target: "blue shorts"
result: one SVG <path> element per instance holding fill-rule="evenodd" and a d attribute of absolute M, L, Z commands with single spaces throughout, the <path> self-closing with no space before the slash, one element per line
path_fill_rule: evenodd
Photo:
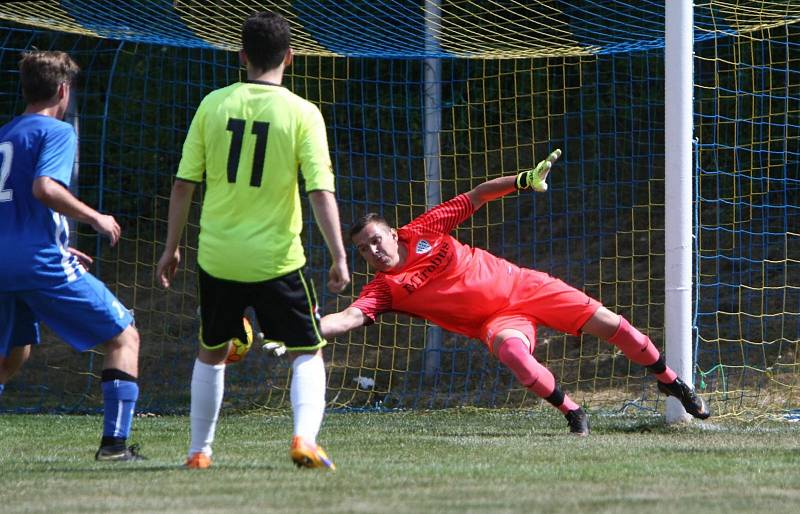
<path fill-rule="evenodd" d="M 0 356 L 7 356 L 12 347 L 39 343 L 38 321 L 44 322 L 50 329 L 76 350 L 85 351 L 109 340 L 118 335 L 134 321 L 132 315 L 108 289 L 105 285 L 89 273 L 85 273 L 75 281 L 64 283 L 54 288 L 0 293 Z"/>
<path fill-rule="evenodd" d="M 40 339 L 39 332 L 39 325 L 33 313 L 24 302 L 17 299 L 13 300 L 17 304 L 13 306 L 14 312 L 14 318 L 9 318 L 5 316 L 5 295 L 0 294 L 0 331 L 4 331 L 4 327 L 10 327 L 9 343 L 5 350 L 0 352 L 0 358 L 7 358 L 14 347 L 22 347 L 34 344 L 38 344 Z M 10 323 L 6 324 L 6 319 L 13 319 Z M 0 348 L 3 348 L 2 343 L 0 343 Z"/>

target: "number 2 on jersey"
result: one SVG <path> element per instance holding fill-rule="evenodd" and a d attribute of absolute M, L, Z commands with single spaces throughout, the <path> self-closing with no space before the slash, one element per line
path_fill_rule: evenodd
<path fill-rule="evenodd" d="M 229 118 L 226 129 L 232 132 L 227 165 L 227 177 L 229 183 L 235 183 L 240 160 L 242 147 L 245 134 L 246 120 L 234 118 Z M 265 122 L 255 121 L 250 132 L 257 137 L 252 162 L 252 171 L 250 181 L 251 187 L 260 187 L 262 178 L 268 137 L 269 123 Z"/>
<path fill-rule="evenodd" d="M 0 202 L 10 202 L 13 198 L 13 189 L 5 189 L 5 184 L 8 179 L 10 174 L 13 156 L 13 144 L 7 141 L 0 144 L 0 158 L 2 161 L 0 164 Z"/>

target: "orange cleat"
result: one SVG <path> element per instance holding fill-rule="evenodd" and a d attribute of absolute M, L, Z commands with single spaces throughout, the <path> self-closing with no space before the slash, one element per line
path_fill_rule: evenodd
<path fill-rule="evenodd" d="M 206 469 L 210 467 L 212 463 L 211 458 L 203 452 L 196 452 L 189 457 L 183 466 L 188 469 Z"/>
<path fill-rule="evenodd" d="M 335 472 L 336 467 L 326 453 L 320 446 L 306 442 L 301 436 L 294 436 L 292 440 L 290 452 L 291 459 L 297 467 L 316 468 L 327 468 Z"/>

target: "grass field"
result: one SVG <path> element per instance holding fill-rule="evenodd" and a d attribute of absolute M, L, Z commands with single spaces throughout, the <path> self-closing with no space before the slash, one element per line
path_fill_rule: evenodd
<path fill-rule="evenodd" d="M 93 462 L 101 421 L 97 416 L 0 415 L 0 511 L 7 514 L 26 512 L 68 513 L 109 512 L 185 513 L 206 512 L 487 512 L 623 512 L 638 513 L 666 509 L 671 512 L 797 512 L 800 508 L 800 424 L 774 421 L 747 424 L 723 419 L 681 428 L 665 428 L 661 417 L 592 416 L 593 434 L 586 439 L 567 435 L 563 418 L 552 410 L 527 411 L 454 410 L 425 412 L 371 413 L 332 413 L 327 416 L 321 439 L 339 468 L 336 473 L 295 469 L 287 457 L 292 418 L 287 414 L 224 415 L 218 429 L 213 469 L 192 471 L 181 469 L 188 438 L 187 417 L 137 417 L 133 440 L 141 443 L 146 462 L 113 464 Z"/>

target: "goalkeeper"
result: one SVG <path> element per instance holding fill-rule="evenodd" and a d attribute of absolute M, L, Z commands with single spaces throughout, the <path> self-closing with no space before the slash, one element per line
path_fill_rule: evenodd
<path fill-rule="evenodd" d="M 377 273 L 347 309 L 322 317 L 321 324 L 323 337 L 331 337 L 374 322 L 379 314 L 395 311 L 426 319 L 450 331 L 481 340 L 527 389 L 550 403 L 564 414 L 572 434 L 588 435 L 589 426 L 585 411 L 559 388 L 552 373 L 533 357 L 536 329 L 539 323 L 573 335 L 588 333 L 606 340 L 620 348 L 630 360 L 646 367 L 656 375 L 659 390 L 680 400 L 685 410 L 696 418 L 705 419 L 711 414 L 703 400 L 666 365 L 663 357 L 649 339 L 622 317 L 610 311 L 593 298 L 544 272 L 523 268 L 479 248 L 471 248 L 448 234 L 485 203 L 518 190 L 547 191 L 546 176 L 562 152 L 556 150 L 532 170 L 487 181 L 471 190 L 433 208 L 400 229 L 391 228 L 383 218 L 372 212 L 355 222 L 349 234 L 361 256 Z"/>

